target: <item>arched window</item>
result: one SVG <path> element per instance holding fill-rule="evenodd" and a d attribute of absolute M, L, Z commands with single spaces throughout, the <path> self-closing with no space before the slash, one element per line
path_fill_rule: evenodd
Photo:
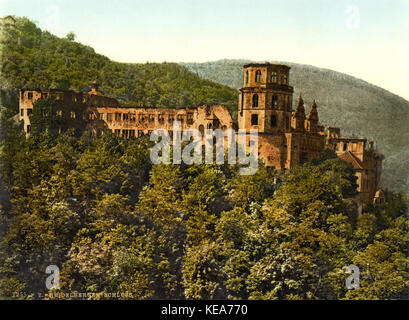
<path fill-rule="evenodd" d="M 261 82 L 261 72 L 262 71 L 258 70 L 256 72 L 255 82 Z"/>
<path fill-rule="evenodd" d="M 252 106 L 254 107 L 258 107 L 258 104 L 259 98 L 257 94 L 254 94 L 253 97 L 253 102 Z"/>
<path fill-rule="evenodd" d="M 277 83 L 277 72 L 272 72 L 271 77 L 271 82 L 273 83 Z"/>
<path fill-rule="evenodd" d="M 271 127 L 276 127 L 277 125 L 277 119 L 276 115 L 271 115 L 270 123 Z"/>
<path fill-rule="evenodd" d="M 204 134 L 204 126 L 203 125 L 199 125 L 199 131 L 203 138 Z"/>
<path fill-rule="evenodd" d="M 272 106 L 273 108 L 277 106 L 278 104 L 278 97 L 277 95 L 273 95 L 272 98 Z"/>

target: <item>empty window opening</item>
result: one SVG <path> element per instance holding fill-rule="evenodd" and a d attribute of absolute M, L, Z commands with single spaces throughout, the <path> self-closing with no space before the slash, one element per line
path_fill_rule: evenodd
<path fill-rule="evenodd" d="M 277 125 L 277 119 L 276 115 L 272 115 L 270 121 L 270 123 L 272 127 L 276 127 Z"/>
<path fill-rule="evenodd" d="M 259 70 L 256 71 L 255 82 L 257 82 L 257 83 L 261 82 L 261 71 Z"/>
<path fill-rule="evenodd" d="M 277 83 L 277 72 L 272 72 L 271 78 L 271 82 L 273 83 Z"/>
<path fill-rule="evenodd" d="M 258 116 L 257 114 L 253 114 L 251 117 L 251 125 L 258 125 Z"/>
<path fill-rule="evenodd" d="M 278 97 L 277 95 L 273 95 L 272 98 L 272 107 L 276 107 L 278 104 Z"/>
<path fill-rule="evenodd" d="M 258 95 L 256 94 L 253 95 L 253 99 L 252 103 L 253 102 L 252 106 L 254 107 L 258 107 L 259 99 Z"/>

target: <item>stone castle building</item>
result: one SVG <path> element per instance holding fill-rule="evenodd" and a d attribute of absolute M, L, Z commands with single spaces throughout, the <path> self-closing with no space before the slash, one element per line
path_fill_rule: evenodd
<path fill-rule="evenodd" d="M 359 195 L 357 200 L 363 204 L 380 203 L 378 188 L 383 156 L 375 152 L 372 142 L 367 149 L 366 139 L 340 137 L 340 128 L 329 128 L 326 135 L 323 126 L 319 125 L 318 108 L 315 100 L 311 105 L 307 115 L 301 94 L 297 101 L 295 110 L 293 110 L 293 88 L 289 84 L 289 75 L 290 67 L 284 65 L 265 63 L 252 63 L 244 66 L 244 85 L 239 91 L 238 114 L 238 128 L 247 130 L 254 129 L 258 131 L 259 156 L 267 166 L 273 166 L 279 170 L 284 170 L 314 159 L 326 148 L 333 149 L 341 159 L 352 164 L 356 172 Z M 183 130 L 196 129 L 203 133 L 205 129 L 230 129 L 235 127 L 228 109 L 222 105 L 204 105 L 195 107 L 177 108 L 133 107 L 121 106 L 116 99 L 104 96 L 98 90 L 98 84 L 95 80 L 89 93 L 66 90 L 20 90 L 19 120 L 23 121 L 25 133 L 30 134 L 31 128 L 30 117 L 33 112 L 34 102 L 42 98 L 54 97 L 62 107 L 57 113 L 69 127 L 82 120 L 87 129 L 97 136 L 109 131 L 124 138 L 136 138 L 147 134 L 156 129 L 172 130 L 174 120 L 180 120 Z"/>

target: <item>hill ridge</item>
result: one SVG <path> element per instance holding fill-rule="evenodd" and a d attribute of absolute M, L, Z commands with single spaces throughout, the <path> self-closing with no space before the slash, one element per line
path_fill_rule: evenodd
<path fill-rule="evenodd" d="M 55 87 L 81 90 L 87 87 L 93 79 L 98 81 L 103 92 L 126 105 L 149 105 L 163 107 L 197 105 L 201 103 L 217 103 L 227 105 L 234 118 L 237 113 L 237 88 L 241 87 L 243 78 L 243 64 L 252 60 L 233 60 L 227 59 L 204 63 L 131 63 L 115 62 L 103 55 L 96 53 L 92 47 L 73 41 L 68 38 L 60 38 L 40 29 L 28 19 L 16 17 L 15 25 L 1 29 L 0 92 L 0 103 L 16 114 L 18 106 L 18 89 L 35 84 L 45 88 Z M 386 156 L 382 184 L 391 189 L 409 192 L 409 102 L 401 97 L 361 79 L 328 69 L 293 63 L 281 62 L 291 66 L 290 83 L 295 89 L 294 98 L 302 90 L 303 98 L 307 105 L 316 99 L 321 123 L 326 126 L 340 126 L 344 136 L 354 136 L 358 135 L 377 142 L 378 149 Z"/>

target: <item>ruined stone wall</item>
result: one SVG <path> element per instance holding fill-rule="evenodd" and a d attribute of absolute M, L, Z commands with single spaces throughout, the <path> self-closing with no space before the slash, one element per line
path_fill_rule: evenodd
<path fill-rule="evenodd" d="M 203 134 L 205 129 L 223 129 L 232 128 L 233 121 L 227 108 L 221 105 L 207 106 L 205 105 L 194 108 L 164 108 L 142 107 L 119 107 L 115 108 L 95 107 L 91 107 L 87 108 L 87 115 L 89 122 L 95 133 L 100 134 L 108 130 L 120 136 L 127 137 L 137 137 L 148 134 L 155 129 L 173 130 L 173 121 L 180 121 L 182 130 L 195 129 L 199 130 Z"/>
<path fill-rule="evenodd" d="M 328 128 L 327 138 L 323 127 L 319 125 L 317 106 L 314 100 L 308 117 L 305 113 L 304 104 L 300 95 L 296 110 L 292 111 L 293 89 L 289 84 L 289 66 L 255 63 L 244 66 L 244 84 L 238 95 L 238 127 L 247 131 L 254 129 L 258 131 L 258 156 L 268 166 L 273 166 L 279 170 L 290 169 L 297 165 L 317 158 L 326 147 L 334 150 L 339 157 L 353 165 L 358 179 L 359 198 L 365 203 L 371 203 L 378 186 L 381 169 L 382 157 L 373 150 L 365 150 L 366 139 L 340 137 L 340 128 Z M 116 99 L 103 96 L 98 90 L 98 83 L 94 81 L 90 93 L 58 90 L 21 90 L 19 119 L 24 121 L 24 128 L 28 133 L 33 104 L 36 100 L 53 96 L 68 108 L 64 112 L 70 121 L 80 118 L 85 121 L 85 127 L 97 136 L 109 131 L 121 137 L 130 138 L 145 135 L 156 129 L 172 130 L 174 120 L 181 121 L 181 130 L 198 129 L 204 137 L 205 129 L 233 129 L 233 121 L 227 107 L 220 105 L 179 108 L 122 107 Z M 253 102 L 257 94 L 257 104 Z"/>

